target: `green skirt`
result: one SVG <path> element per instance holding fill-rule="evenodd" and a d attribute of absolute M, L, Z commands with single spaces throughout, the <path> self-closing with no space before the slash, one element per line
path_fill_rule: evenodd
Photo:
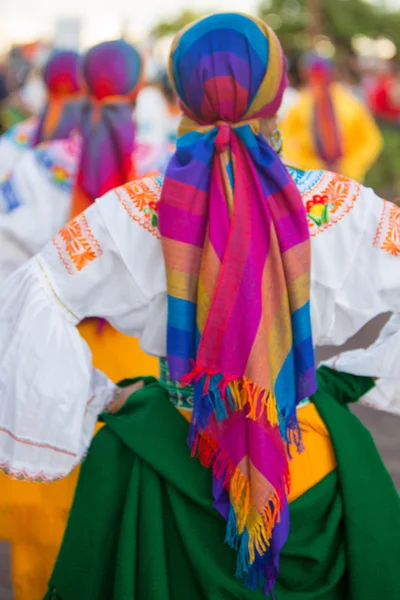
<path fill-rule="evenodd" d="M 154 378 L 145 378 L 145 388 L 132 395 L 118 414 L 104 416 L 107 425 L 94 439 L 87 458 L 83 465 L 64 541 L 50 583 L 46 600 L 253 600 L 265 598 L 261 592 L 250 591 L 234 578 L 236 555 L 224 542 L 225 523 L 212 506 L 210 473 L 189 456 L 186 443 L 187 423 L 170 403 L 165 391 Z M 275 590 L 276 600 L 400 600 L 400 580 L 397 573 L 400 554 L 400 502 L 392 482 L 382 463 L 369 433 L 343 404 L 354 396 L 356 379 L 343 379 L 326 368 L 319 371 L 319 391 L 314 400 L 331 434 L 339 467 L 290 506 L 291 532 L 281 555 L 280 575 Z M 358 396 L 371 386 L 370 380 L 364 380 Z"/>

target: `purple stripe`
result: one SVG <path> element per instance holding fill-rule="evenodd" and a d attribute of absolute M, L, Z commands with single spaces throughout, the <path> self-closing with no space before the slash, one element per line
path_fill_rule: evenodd
<path fill-rule="evenodd" d="M 168 363 L 170 376 L 173 380 L 177 381 L 181 381 L 182 377 L 191 371 L 192 366 L 191 365 L 190 358 L 184 358 L 175 356 L 168 354 Z"/>
<path fill-rule="evenodd" d="M 172 158 L 167 170 L 166 178 L 173 180 L 171 182 L 176 181 L 192 185 L 201 191 L 208 191 L 210 172 L 210 166 L 198 160 L 194 159 L 189 149 L 187 152 L 187 161 L 184 160 L 184 151 L 180 150 L 178 155 L 176 155 Z M 181 158 L 182 162 L 178 162 L 178 157 Z"/>
<path fill-rule="evenodd" d="M 306 220 L 303 205 L 297 211 L 281 219 L 275 223 L 275 225 L 279 241 L 281 252 L 284 253 L 289 249 L 309 239 L 309 231 Z"/>
<path fill-rule="evenodd" d="M 203 248 L 207 222 L 206 216 L 201 216 L 189 213 L 181 209 L 169 205 L 165 203 L 159 203 L 159 217 L 162 224 L 162 236 L 177 241 L 187 243 L 198 247 Z"/>
<path fill-rule="evenodd" d="M 296 390 L 297 402 L 314 394 L 317 390 L 317 386 L 315 366 L 314 366 L 304 373 L 296 375 Z"/>

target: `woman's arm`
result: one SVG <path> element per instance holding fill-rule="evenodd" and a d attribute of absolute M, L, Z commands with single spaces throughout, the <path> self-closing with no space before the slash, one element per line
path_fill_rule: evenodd
<path fill-rule="evenodd" d="M 151 260 L 161 255 L 160 241 L 127 214 L 116 192 L 110 192 L 63 228 L 45 247 L 42 251 L 16 271 L 0 288 L 0 468 L 15 475 L 31 479 L 51 480 L 67 475 L 82 458 L 88 448 L 98 415 L 112 399 L 115 387 L 104 375 L 93 368 L 90 351 L 75 327 L 83 318 L 93 316 L 105 318 L 122 331 L 140 338 L 145 349 L 157 353 L 165 348 L 165 298 L 160 292 L 165 288 L 165 274 L 158 264 L 153 265 Z"/>

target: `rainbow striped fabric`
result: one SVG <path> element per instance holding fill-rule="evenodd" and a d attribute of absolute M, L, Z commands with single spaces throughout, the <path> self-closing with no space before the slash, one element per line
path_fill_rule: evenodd
<path fill-rule="evenodd" d="M 314 54 L 309 54 L 307 58 L 308 66 L 308 76 L 314 99 L 313 125 L 314 143 L 316 152 L 325 163 L 327 169 L 334 171 L 337 164 L 343 156 L 343 141 L 340 132 L 331 91 L 333 65 L 330 61 Z"/>
<path fill-rule="evenodd" d="M 227 542 L 238 551 L 237 576 L 253 587 L 262 586 L 267 594 L 276 580 L 279 554 L 288 532 L 287 490 L 289 485 L 287 448 L 291 442 L 301 447 L 301 438 L 296 416 L 296 404 L 316 391 L 315 371 L 309 307 L 310 281 L 310 239 L 301 196 L 282 162 L 260 132 L 260 119 L 277 113 L 286 83 L 285 60 L 278 39 L 262 21 L 240 14 L 219 14 L 204 18 L 177 35 L 171 52 L 170 73 L 184 113 L 175 154 L 168 166 L 159 205 L 159 222 L 167 273 L 168 307 L 167 353 L 171 379 L 194 384 L 194 404 L 189 439 L 193 455 L 197 454 L 202 464 L 213 469 L 216 506 L 227 519 Z"/>

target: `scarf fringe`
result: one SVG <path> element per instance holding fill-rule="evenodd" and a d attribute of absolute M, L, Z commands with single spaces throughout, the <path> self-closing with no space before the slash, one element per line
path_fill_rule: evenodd
<path fill-rule="evenodd" d="M 215 441 L 204 435 L 198 434 L 192 449 L 192 456 L 197 456 L 204 467 L 211 468 L 213 474 L 222 484 L 224 488 L 229 490 L 230 500 L 230 512 L 226 530 L 226 541 L 231 548 L 238 551 L 237 568 L 237 576 L 244 580 L 256 558 L 261 557 L 268 551 L 275 523 L 279 522 L 281 507 L 286 495 L 289 491 L 290 481 L 289 468 L 288 465 L 283 475 L 279 480 L 279 485 L 267 502 L 262 511 L 257 514 L 250 529 L 246 525 L 250 511 L 252 510 L 250 480 L 239 470 L 226 451 L 218 445 Z"/>
<path fill-rule="evenodd" d="M 288 461 L 278 478 L 278 486 L 273 491 L 261 510 L 255 507 L 251 492 L 251 478 L 243 474 L 225 449 L 215 440 L 207 434 L 207 427 L 213 413 L 218 422 L 228 418 L 230 412 L 247 410 L 246 417 L 255 421 L 265 418 L 272 427 L 279 427 L 282 437 L 287 445 L 286 459 L 291 456 L 289 447 L 294 444 L 299 452 L 302 448 L 301 432 L 297 419 L 295 406 L 285 419 L 279 412 L 275 395 L 270 391 L 244 377 L 236 377 L 207 370 L 195 364 L 192 371 L 182 379 L 182 385 L 194 384 L 194 405 L 188 442 L 191 448 L 192 456 L 197 456 L 204 467 L 212 469 L 212 473 L 229 493 L 230 501 L 230 508 L 226 531 L 226 541 L 231 548 L 237 551 L 237 565 L 236 576 L 252 589 L 271 590 L 276 580 L 276 571 L 271 543 L 274 526 L 280 519 L 281 509 L 290 489 L 290 477 Z"/>
<path fill-rule="evenodd" d="M 274 393 L 253 382 L 246 377 L 239 377 L 218 373 L 195 365 L 190 373 L 184 376 L 181 381 L 182 385 L 193 385 L 202 381 L 203 388 L 201 397 L 204 411 L 200 409 L 197 413 L 209 413 L 209 409 L 212 409 L 218 421 L 228 418 L 226 401 L 232 410 L 242 410 L 248 407 L 247 417 L 257 422 L 264 414 L 271 426 L 279 425 L 279 419 L 277 403 Z M 208 420 L 200 425 L 200 429 L 206 427 Z M 196 420 L 201 420 L 198 415 Z"/>

